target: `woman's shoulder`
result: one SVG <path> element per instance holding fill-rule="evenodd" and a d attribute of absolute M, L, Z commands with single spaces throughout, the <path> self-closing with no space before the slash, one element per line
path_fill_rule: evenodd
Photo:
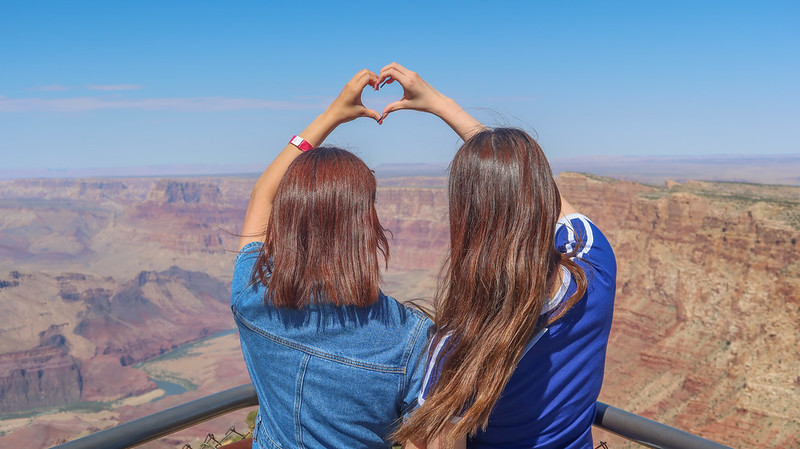
<path fill-rule="evenodd" d="M 594 291 L 607 290 L 608 296 L 613 296 L 617 268 L 615 255 L 610 243 L 602 231 L 587 217 L 581 214 L 571 214 L 564 217 L 558 222 L 555 239 L 555 246 L 560 252 L 571 255 L 571 259 L 577 263 L 587 275 L 587 280 Z M 557 292 L 546 306 L 546 310 L 554 309 L 575 289 L 575 282 L 567 269 L 562 266 L 562 284 Z"/>
<path fill-rule="evenodd" d="M 243 247 L 238 253 L 235 260 L 232 281 L 231 298 L 232 302 L 246 293 L 250 292 L 253 296 L 259 287 L 253 281 L 253 270 L 261 252 L 263 245 L 261 242 L 250 242 Z"/>
<path fill-rule="evenodd" d="M 255 241 L 254 242 L 250 242 L 243 246 L 239 251 L 235 260 L 235 265 L 238 265 L 242 263 L 250 262 L 251 264 L 255 262 L 263 248 L 263 242 Z"/>
<path fill-rule="evenodd" d="M 233 280 L 234 286 L 239 278 L 246 274 L 248 279 L 260 255 L 262 254 L 263 246 L 263 242 L 250 242 L 242 247 L 237 254 L 234 264 L 234 278 Z"/>
<path fill-rule="evenodd" d="M 401 302 L 392 297 L 385 294 L 381 291 L 379 295 L 378 303 L 380 308 L 385 310 L 390 314 L 399 319 L 399 323 L 408 327 L 422 327 L 427 328 L 433 325 L 432 320 L 423 312 L 412 304 Z"/>
<path fill-rule="evenodd" d="M 577 213 L 573 213 L 562 217 L 557 223 L 555 239 L 555 245 L 558 250 L 564 253 L 568 253 L 575 252 L 574 257 L 578 259 L 585 259 L 590 253 L 596 257 L 615 259 L 611 246 L 605 235 L 587 216 Z"/>

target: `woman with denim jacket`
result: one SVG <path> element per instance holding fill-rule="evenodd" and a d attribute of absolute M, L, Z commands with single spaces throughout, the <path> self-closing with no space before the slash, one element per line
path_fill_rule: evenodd
<path fill-rule="evenodd" d="M 252 447 L 265 448 L 373 448 L 390 446 L 388 436 L 403 415 L 415 406 L 422 374 L 430 322 L 425 316 L 384 295 L 379 288 L 381 258 L 385 264 L 390 251 L 375 210 L 376 180 L 367 166 L 353 154 L 337 148 L 316 147 L 339 125 L 363 116 L 378 120 L 381 115 L 363 106 L 360 93 L 367 86 L 377 89 L 377 74 L 364 69 L 354 76 L 331 105 L 285 147 L 256 182 L 245 216 L 233 278 L 231 306 L 239 332 L 244 359 L 260 401 Z"/>
<path fill-rule="evenodd" d="M 429 447 L 592 449 L 591 427 L 596 413 L 595 405 L 602 383 L 606 347 L 610 330 L 615 292 L 616 262 L 612 248 L 599 229 L 561 197 L 542 149 L 526 132 L 510 128 L 486 129 L 455 102 L 441 94 L 413 72 L 394 62 L 381 70 L 378 82 L 399 82 L 405 91 L 402 99 L 385 107 L 380 121 L 393 111 L 411 109 L 437 114 L 465 140 L 451 163 L 448 188 L 451 245 L 436 297 L 435 332 L 430 347 L 418 408 L 393 435 L 399 441 L 408 441 L 406 448 Z"/>

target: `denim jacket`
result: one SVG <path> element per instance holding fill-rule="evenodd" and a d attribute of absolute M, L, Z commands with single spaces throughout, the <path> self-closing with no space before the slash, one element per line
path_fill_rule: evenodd
<path fill-rule="evenodd" d="M 231 306 L 238 329 L 245 362 L 259 398 L 259 409 L 254 432 L 254 448 L 373 448 L 390 446 L 387 436 L 403 416 L 415 407 L 425 363 L 425 353 L 431 322 L 422 314 L 381 293 L 377 302 L 369 307 L 311 305 L 301 309 L 277 308 L 264 302 L 264 286 L 260 283 L 250 284 L 250 276 L 262 244 L 255 242 L 244 247 L 236 259 L 232 289 Z"/>

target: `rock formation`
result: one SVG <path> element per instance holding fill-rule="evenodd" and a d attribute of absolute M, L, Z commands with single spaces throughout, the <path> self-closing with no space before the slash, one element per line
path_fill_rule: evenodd
<path fill-rule="evenodd" d="M 41 331 L 39 345 L 28 350 L 11 352 L 0 354 L 0 404 L 4 413 L 33 408 L 67 404 L 81 400 L 83 380 L 80 370 L 80 362 L 69 353 L 65 337 L 58 332 L 62 326 L 53 325 L 45 331 Z"/>
<path fill-rule="evenodd" d="M 582 174 L 563 173 L 558 182 L 565 196 L 604 230 L 618 255 L 618 289 L 602 401 L 735 447 L 800 447 L 800 275 L 800 188 L 736 183 L 670 182 L 661 187 Z M 0 301 L 3 319 L 0 323 L 0 409 L 4 412 L 89 400 L 107 401 L 155 388 L 135 364 L 211 333 L 233 327 L 226 297 L 238 231 L 254 179 L 225 177 L 166 180 L 129 178 L 116 180 L 19 180 L 0 184 Z M 432 297 L 437 273 L 448 244 L 447 197 L 443 177 L 381 179 L 376 203 L 383 226 L 392 231 L 390 262 L 383 289 L 399 298 Z M 47 425 L 43 416 L 36 427 L 65 439 L 67 430 Z M 138 409 L 126 406 L 116 419 L 139 417 Z"/>
<path fill-rule="evenodd" d="M 161 272 L 142 272 L 130 281 L 119 283 L 112 279 L 80 274 L 53 276 L 40 273 L 28 275 L 12 274 L 11 278 L 18 285 L 0 290 L 0 303 L 4 304 L 5 325 L 2 330 L 6 352 L 0 355 L 0 409 L 7 413 L 29 409 L 68 404 L 77 401 L 105 401 L 148 391 L 156 387 L 144 374 L 132 368 L 134 364 L 157 356 L 184 344 L 232 327 L 228 304 L 229 284 L 212 278 L 204 273 L 190 272 L 174 267 Z M 46 327 L 38 333 L 38 344 L 26 349 L 9 351 L 9 343 L 21 348 L 30 342 L 37 328 Z"/>
<path fill-rule="evenodd" d="M 798 447 L 800 440 L 800 336 L 797 326 L 800 317 L 800 244 L 796 243 L 800 226 L 800 188 L 732 183 L 671 183 L 669 188 L 658 188 L 584 175 L 564 174 L 559 181 L 564 193 L 578 209 L 586 212 L 608 235 L 619 261 L 617 298 L 602 399 L 614 405 L 735 447 Z"/>

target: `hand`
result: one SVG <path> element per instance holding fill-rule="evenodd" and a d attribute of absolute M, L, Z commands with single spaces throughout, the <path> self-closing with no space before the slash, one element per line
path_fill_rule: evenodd
<path fill-rule="evenodd" d="M 378 78 L 375 73 L 367 69 L 363 69 L 356 74 L 345 86 L 339 95 L 331 104 L 324 113 L 329 115 L 337 125 L 351 121 L 359 117 L 369 117 L 378 120 L 382 117 L 377 111 L 367 108 L 362 103 L 361 96 L 364 88 L 368 85 L 376 89 L 378 86 Z"/>
<path fill-rule="evenodd" d="M 376 90 L 381 83 L 391 84 L 396 80 L 403 88 L 403 96 L 401 100 L 388 104 L 384 109 L 380 117 L 379 124 L 393 111 L 404 109 L 412 109 L 432 113 L 439 115 L 444 104 L 448 99 L 420 77 L 417 73 L 410 70 L 395 62 L 381 68 L 380 75 L 377 80 L 378 85 L 374 86 Z"/>
<path fill-rule="evenodd" d="M 379 125 L 393 111 L 404 109 L 412 109 L 434 114 L 443 120 L 465 141 L 479 131 L 486 128 L 453 100 L 440 93 L 417 74 L 396 63 L 392 63 L 382 68 L 376 83 L 391 83 L 395 81 L 400 82 L 404 92 L 401 100 L 388 104 L 384 109 L 378 121 Z M 372 87 L 378 88 L 379 84 Z"/>

